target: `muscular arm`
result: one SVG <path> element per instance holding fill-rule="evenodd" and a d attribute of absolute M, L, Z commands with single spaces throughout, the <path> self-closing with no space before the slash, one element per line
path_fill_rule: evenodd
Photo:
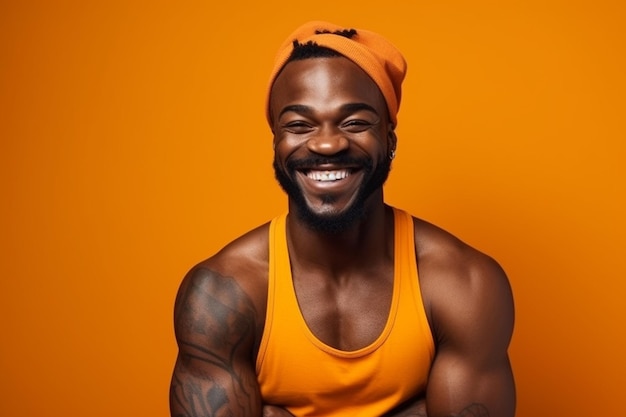
<path fill-rule="evenodd" d="M 469 259 L 463 257 L 458 265 L 446 270 L 432 292 L 431 316 L 437 341 L 437 350 L 428 383 L 426 397 L 426 408 L 428 417 L 513 417 L 515 413 L 515 387 L 507 351 L 513 329 L 514 313 L 513 302 L 508 280 L 499 266 L 492 259 L 470 251 Z"/>
<path fill-rule="evenodd" d="M 431 322 L 437 342 L 437 351 L 428 382 L 426 396 L 413 398 L 385 415 L 385 417 L 513 417 L 515 412 L 515 390 L 513 377 L 507 353 L 508 346 L 512 332 L 514 315 L 512 297 L 508 281 L 504 273 L 494 261 L 476 253 L 469 259 L 460 259 L 459 265 L 441 269 L 436 266 L 431 270 L 438 271 L 437 280 L 426 285 L 431 307 Z"/>
<path fill-rule="evenodd" d="M 261 399 L 253 363 L 253 351 L 255 328 L 255 309 L 249 298 L 232 278 L 223 276 L 206 268 L 196 268 L 190 272 L 181 285 L 175 307 L 175 330 L 179 352 L 171 382 L 170 395 L 170 412 L 173 417 L 207 417 L 211 416 L 248 417 L 261 416 Z"/>

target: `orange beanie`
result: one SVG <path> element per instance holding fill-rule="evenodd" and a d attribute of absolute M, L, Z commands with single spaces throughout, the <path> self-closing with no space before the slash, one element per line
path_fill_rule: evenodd
<path fill-rule="evenodd" d="M 332 32 L 343 31 L 347 29 L 331 23 L 319 21 L 315 21 L 304 24 L 294 31 L 282 44 L 277 54 L 271 74 L 267 102 L 268 121 L 269 119 L 269 97 L 273 83 L 281 70 L 288 60 L 294 48 L 295 40 L 300 44 L 305 44 L 311 41 L 320 46 L 334 50 L 354 62 L 368 74 L 378 86 L 384 96 L 392 123 L 396 125 L 401 96 L 401 85 L 406 73 L 406 63 L 404 58 L 397 48 L 381 36 L 371 31 L 356 29 L 356 34 L 349 38 Z"/>

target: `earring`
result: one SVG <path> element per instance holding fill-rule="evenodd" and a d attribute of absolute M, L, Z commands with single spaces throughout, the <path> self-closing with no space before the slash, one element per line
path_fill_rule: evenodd
<path fill-rule="evenodd" d="M 396 154 L 395 149 L 392 149 L 389 154 L 389 159 L 392 160 L 394 159 Z"/>

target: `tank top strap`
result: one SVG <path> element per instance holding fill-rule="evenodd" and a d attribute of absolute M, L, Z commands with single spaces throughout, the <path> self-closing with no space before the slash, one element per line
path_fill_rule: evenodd
<path fill-rule="evenodd" d="M 257 375 L 260 371 L 260 367 L 264 360 L 274 321 L 275 302 L 277 295 L 277 286 L 279 286 L 276 276 L 291 276 L 291 271 L 284 271 L 285 265 L 289 266 L 287 242 L 286 239 L 286 221 L 287 213 L 284 213 L 271 220 L 269 228 L 269 264 L 268 287 L 265 325 L 257 356 L 256 367 Z"/>
<path fill-rule="evenodd" d="M 426 347 L 431 357 L 433 357 L 435 348 L 431 330 L 425 310 L 425 305 L 423 301 L 419 279 L 419 268 L 415 246 L 415 235 L 413 219 L 410 213 L 393 207 L 394 212 L 395 232 L 395 236 L 394 241 L 396 246 L 395 253 L 395 258 L 396 278 L 401 280 L 402 287 L 410 290 L 402 292 L 402 305 L 410 305 L 418 319 L 414 324 L 426 336 L 427 342 Z"/>

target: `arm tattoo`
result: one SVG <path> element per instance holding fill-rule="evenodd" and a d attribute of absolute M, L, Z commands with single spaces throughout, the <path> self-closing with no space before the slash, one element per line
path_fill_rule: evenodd
<path fill-rule="evenodd" d="M 477 403 L 473 403 L 466 407 L 458 413 L 452 414 L 447 417 L 490 417 L 489 413 L 487 409 L 484 405 Z M 427 413 L 424 406 L 422 406 L 415 409 L 411 409 L 399 414 L 392 414 L 395 416 L 402 417 L 400 416 L 413 417 L 428 417 Z"/>
<path fill-rule="evenodd" d="M 197 269 L 182 286 L 175 307 L 176 326 L 180 352 L 172 380 L 170 392 L 172 416 L 183 417 L 251 415 L 260 403 L 260 397 L 252 363 L 252 349 L 255 333 L 255 322 L 256 312 L 251 300 L 233 278 L 223 276 L 205 269 Z M 243 362 L 250 360 L 247 364 L 241 365 L 241 358 L 245 358 Z"/>
<path fill-rule="evenodd" d="M 455 414 L 450 417 L 489 417 L 489 413 L 486 407 L 482 404 L 477 403 L 473 403 L 466 407 L 459 413 Z"/>

